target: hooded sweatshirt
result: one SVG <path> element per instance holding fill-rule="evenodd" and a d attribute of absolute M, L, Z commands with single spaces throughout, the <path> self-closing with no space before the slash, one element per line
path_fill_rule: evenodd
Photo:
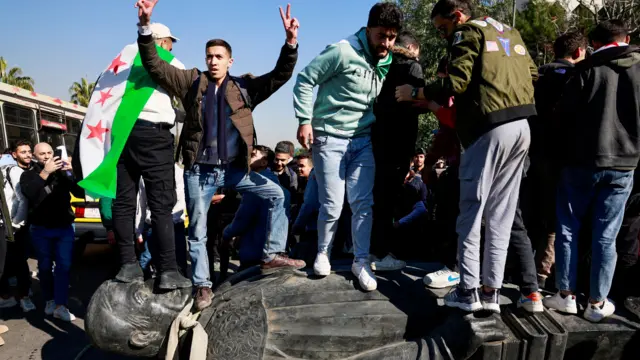
<path fill-rule="evenodd" d="M 576 166 L 625 170 L 635 170 L 640 158 L 640 47 L 622 45 L 599 50 L 587 59 L 577 64 L 574 75 L 567 85 L 556 111 L 556 120 L 560 127 L 559 131 L 565 147 L 560 153 L 565 160 L 564 166 Z"/>
<path fill-rule="evenodd" d="M 369 134 L 371 126 L 375 120 L 373 112 L 373 103 L 381 90 L 382 84 L 391 64 L 392 56 L 390 52 L 384 59 L 377 59 L 370 51 L 365 27 L 347 39 L 329 46 L 298 74 L 294 90 L 294 103 L 295 113 L 300 125 L 311 124 L 316 136 L 327 135 L 343 138 L 350 138 Z M 319 86 L 315 104 L 313 100 L 313 88 Z"/>

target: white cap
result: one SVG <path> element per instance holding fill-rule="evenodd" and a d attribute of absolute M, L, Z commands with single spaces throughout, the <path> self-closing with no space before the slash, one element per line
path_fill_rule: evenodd
<path fill-rule="evenodd" d="M 160 23 L 153 23 L 149 25 L 149 29 L 152 31 L 152 35 L 154 39 L 170 38 L 175 42 L 179 41 L 179 38 L 176 37 L 172 35 L 170 29 L 166 26 Z"/>

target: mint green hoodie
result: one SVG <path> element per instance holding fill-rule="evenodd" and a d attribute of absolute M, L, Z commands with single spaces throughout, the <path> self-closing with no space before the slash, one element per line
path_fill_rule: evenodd
<path fill-rule="evenodd" d="M 375 119 L 373 112 L 373 104 L 381 89 L 383 81 L 391 63 L 391 52 L 384 58 L 378 61 L 371 54 L 366 35 L 366 28 L 362 28 L 355 34 L 344 40 L 329 46 L 298 74 L 294 90 L 294 105 L 296 117 L 301 125 L 311 123 L 316 135 L 330 135 L 343 138 L 348 138 L 368 134 Z M 319 87 L 315 104 L 313 100 L 313 89 L 315 85 Z"/>

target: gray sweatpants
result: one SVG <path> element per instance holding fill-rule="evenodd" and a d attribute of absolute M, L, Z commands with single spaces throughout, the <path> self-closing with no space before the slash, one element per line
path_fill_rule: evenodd
<path fill-rule="evenodd" d="M 480 256 L 481 224 L 483 216 L 485 221 L 485 236 L 484 259 L 482 271 L 483 277 L 483 285 L 501 289 L 511 230 L 517 206 L 524 163 L 530 144 L 530 132 L 527 120 L 522 119 L 499 126 L 486 133 L 464 151 L 462 155 L 459 172 L 460 184 L 460 212 L 457 222 L 460 280 L 460 287 L 465 290 L 480 287 Z"/>

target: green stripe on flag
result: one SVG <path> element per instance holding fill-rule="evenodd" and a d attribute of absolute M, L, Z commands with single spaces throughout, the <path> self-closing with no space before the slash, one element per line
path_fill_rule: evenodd
<path fill-rule="evenodd" d="M 117 183 L 117 164 L 125 145 L 134 125 L 145 105 L 153 93 L 157 86 L 143 67 L 139 51 L 134 60 L 127 82 L 122 101 L 115 114 L 111 130 L 111 147 L 101 163 L 94 171 L 77 184 L 85 189 L 88 195 L 95 198 L 115 198 Z M 156 46 L 160 58 L 169 63 L 175 58 L 170 52 Z"/>

